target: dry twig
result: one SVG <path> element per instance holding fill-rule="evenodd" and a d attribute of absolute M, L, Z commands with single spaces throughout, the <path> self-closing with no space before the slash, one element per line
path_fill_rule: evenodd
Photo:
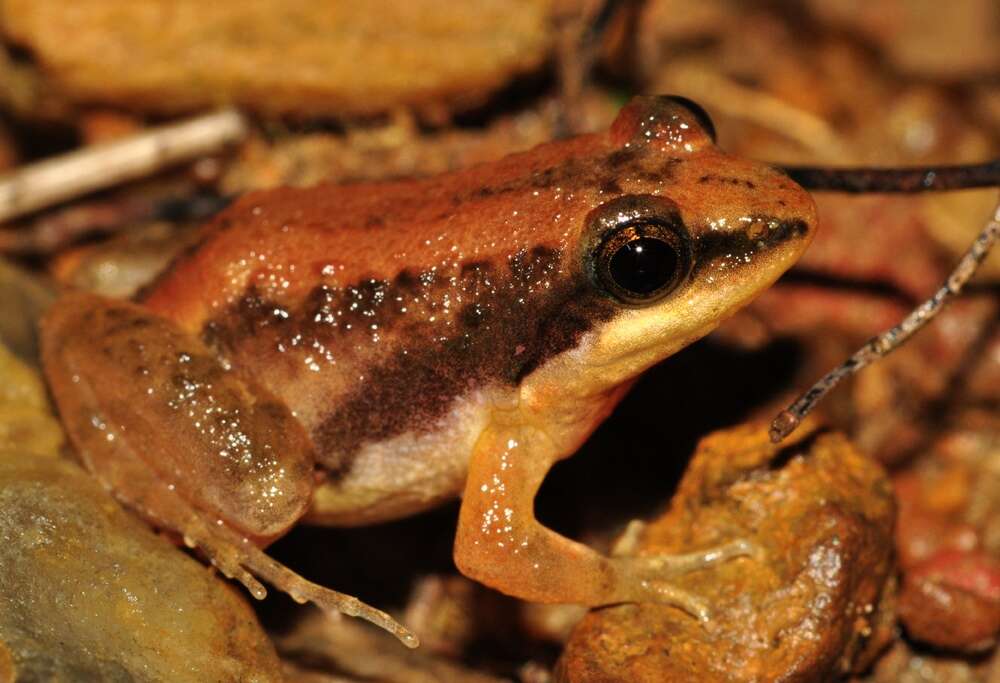
<path fill-rule="evenodd" d="M 242 115 L 233 108 L 200 116 L 178 123 L 156 128 L 123 140 L 86 148 L 27 166 L 0 180 L 0 223 L 15 217 L 130 180 L 150 175 L 169 165 L 212 152 L 241 139 L 245 135 L 247 127 Z"/>
<path fill-rule="evenodd" d="M 770 435 L 772 442 L 777 443 L 789 435 L 824 396 L 843 379 L 857 372 L 875 360 L 886 355 L 897 348 L 934 318 L 947 302 L 959 294 L 1000 236 L 1000 202 L 998 202 L 992 217 L 941 288 L 936 291 L 934 295 L 911 312 L 902 322 L 878 336 L 873 338 L 841 365 L 829 372 L 776 417 L 771 424 Z"/>

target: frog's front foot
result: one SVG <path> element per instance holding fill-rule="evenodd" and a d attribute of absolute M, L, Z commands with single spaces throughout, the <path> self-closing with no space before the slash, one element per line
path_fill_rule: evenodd
<path fill-rule="evenodd" d="M 534 516 L 534 497 L 553 460 L 545 449 L 545 435 L 529 429 L 488 430 L 481 436 L 471 462 L 457 530 L 453 559 L 465 575 L 508 594 L 529 601 L 552 603 L 573 603 L 595 607 L 636 601 L 672 604 L 705 622 L 711 614 L 705 601 L 669 583 L 669 578 L 739 557 L 755 554 L 754 546 L 746 540 L 736 540 L 711 548 L 681 555 L 633 556 L 643 525 L 632 523 L 611 558 L 542 526 Z"/>
<path fill-rule="evenodd" d="M 711 618 L 711 613 L 707 603 L 697 595 L 669 583 L 671 577 L 712 566 L 735 558 L 751 556 L 757 553 L 756 546 L 745 540 L 739 539 L 714 547 L 689 553 L 673 555 L 659 555 L 640 557 L 616 557 L 609 559 L 614 570 L 615 582 L 609 602 L 627 602 L 668 604 L 683 610 L 703 623 Z"/>

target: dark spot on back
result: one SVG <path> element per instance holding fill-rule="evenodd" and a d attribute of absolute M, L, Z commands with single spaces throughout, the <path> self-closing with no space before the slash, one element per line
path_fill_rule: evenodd
<path fill-rule="evenodd" d="M 556 251 L 537 249 L 511 257 L 508 273 L 487 273 L 482 270 L 468 270 L 477 277 L 488 276 L 498 293 L 462 307 L 456 317 L 458 330 L 446 338 L 437 340 L 419 336 L 388 360 L 366 368 L 364 381 L 324 419 L 313 435 L 321 453 L 336 450 L 344 454 L 338 461 L 342 471 L 349 466 L 350 456 L 367 441 L 379 441 L 407 432 L 419 433 L 431 429 L 447 413 L 455 399 L 490 384 L 514 385 L 550 358 L 576 345 L 582 335 L 599 320 L 606 320 L 615 312 L 612 304 L 578 279 L 547 289 L 529 291 L 527 284 L 540 276 L 559 258 Z"/>
<path fill-rule="evenodd" d="M 558 175 L 555 169 L 550 167 L 540 172 L 533 174 L 530 179 L 529 184 L 530 187 L 536 189 L 547 189 L 553 186 Z"/>
<path fill-rule="evenodd" d="M 613 194 L 617 195 L 622 193 L 622 188 L 614 178 L 610 178 L 603 181 L 599 188 L 601 192 L 608 194 Z"/>
<path fill-rule="evenodd" d="M 638 155 L 637 149 L 633 148 L 625 148 L 613 152 L 607 156 L 605 163 L 608 169 L 613 172 L 617 172 L 623 167 L 632 163 Z"/>
<path fill-rule="evenodd" d="M 346 471 L 353 455 L 365 442 L 387 439 L 403 433 L 428 431 L 449 411 L 455 399 L 483 387 L 496 384 L 513 386 L 550 358 L 575 346 L 582 335 L 600 321 L 609 319 L 618 307 L 594 290 L 581 272 L 567 274 L 559 250 L 540 247 L 512 254 L 506 262 L 469 261 L 463 264 L 452 277 L 445 273 L 403 271 L 391 281 L 367 280 L 341 287 L 326 285 L 315 288 L 299 305 L 287 311 L 287 317 L 273 315 L 275 309 L 283 311 L 251 289 L 230 310 L 204 327 L 203 336 L 223 353 L 237 349 L 245 337 L 264 333 L 275 335 L 275 342 L 291 347 L 296 343 L 305 351 L 315 343 L 333 351 L 363 349 L 351 368 L 353 386 L 312 431 L 320 458 L 330 469 Z M 385 338 L 394 340 L 391 346 L 373 344 L 368 336 L 373 324 Z M 434 307 L 434 302 L 453 301 L 452 308 Z"/>

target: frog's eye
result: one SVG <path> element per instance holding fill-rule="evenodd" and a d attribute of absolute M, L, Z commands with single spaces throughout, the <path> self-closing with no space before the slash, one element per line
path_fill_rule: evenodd
<path fill-rule="evenodd" d="M 598 281 L 609 294 L 626 303 L 633 304 L 643 304 L 657 300 L 673 291 L 687 275 L 690 269 L 690 250 L 686 239 L 673 227 L 655 222 L 634 222 L 620 226 L 608 232 L 597 248 L 594 261 L 594 269 Z"/>
<path fill-rule="evenodd" d="M 713 143 L 717 143 L 717 136 L 715 127 L 711 118 L 705 110 L 698 104 L 692 100 L 682 96 L 671 95 L 664 98 L 686 109 L 692 115 L 699 125 L 710 138 Z"/>

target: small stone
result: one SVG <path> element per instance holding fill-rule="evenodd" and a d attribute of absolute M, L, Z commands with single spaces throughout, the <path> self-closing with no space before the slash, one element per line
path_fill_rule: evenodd
<path fill-rule="evenodd" d="M 1000 563 L 981 552 L 942 551 L 904 574 L 899 601 L 899 616 L 909 635 L 916 640 L 939 648 L 966 653 L 982 652 L 994 647 L 1000 628 Z"/>
<path fill-rule="evenodd" d="M 68 681 L 101 680 L 268 682 L 282 679 L 276 651 L 243 598 L 199 562 L 182 552 L 123 509 L 81 468 L 61 459 L 33 457 L 14 450 L 0 451 L 0 607 L 0 681 L 23 680 Z"/>
<path fill-rule="evenodd" d="M 60 0 L 4 0 L 1 4 L 7 38 L 32 50 L 50 87 L 72 101 L 114 105 L 141 112 L 178 113 L 231 103 L 272 115 L 325 116 L 382 114 L 398 108 L 413 108 L 435 119 L 438 112 L 475 107 L 518 75 L 539 69 L 548 57 L 552 43 L 549 0 L 485 0 L 444 4 L 427 0 L 383 0 L 375 4 L 342 0 L 319 3 L 296 0 L 260 0 L 244 3 L 208 3 L 195 0 L 76 0 L 70 8 Z"/>
<path fill-rule="evenodd" d="M 557 680 L 564 683 L 674 681 L 825 681 L 865 667 L 892 637 L 892 535 L 894 508 L 890 483 L 879 465 L 859 453 L 842 434 L 810 430 L 808 423 L 780 448 L 770 444 L 766 426 L 744 426 L 716 433 L 702 441 L 668 513 L 648 526 L 637 553 L 645 555 L 691 552 L 742 538 L 761 549 L 755 556 L 735 559 L 669 580 L 679 588 L 696 594 L 711 605 L 711 619 L 703 625 L 677 608 L 654 604 L 630 604 L 592 611 L 575 630 L 557 667 Z"/>

